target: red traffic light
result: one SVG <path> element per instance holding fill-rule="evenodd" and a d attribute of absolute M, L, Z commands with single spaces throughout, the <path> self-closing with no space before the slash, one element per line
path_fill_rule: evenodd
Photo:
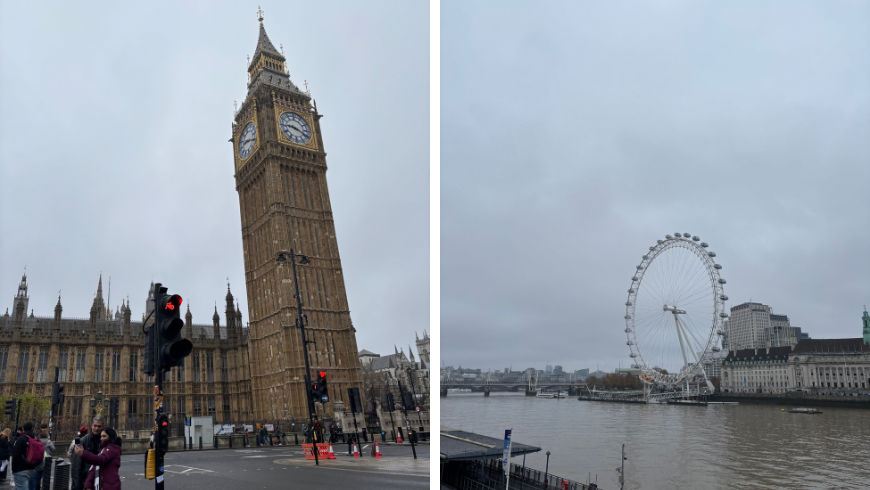
<path fill-rule="evenodd" d="M 180 306 L 183 300 L 180 295 L 175 294 L 168 298 L 164 299 L 164 303 L 163 308 L 167 313 L 172 313 L 180 309 Z"/>
<path fill-rule="evenodd" d="M 168 426 L 168 422 L 164 420 L 163 420 L 161 425 L 164 427 Z"/>
<path fill-rule="evenodd" d="M 319 374 L 321 378 L 325 378 L 326 376 L 326 375 L 325 371 L 321 371 Z"/>

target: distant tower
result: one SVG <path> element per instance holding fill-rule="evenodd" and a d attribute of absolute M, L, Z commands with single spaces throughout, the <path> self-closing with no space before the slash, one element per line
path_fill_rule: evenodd
<path fill-rule="evenodd" d="M 865 345 L 870 345 L 870 315 L 869 315 L 865 305 L 862 319 L 863 325 L 863 340 Z"/>
<path fill-rule="evenodd" d="M 428 369 L 430 361 L 430 339 L 426 331 L 424 330 L 422 339 L 418 337 L 415 332 L 416 344 L 421 365 L 421 369 Z"/>
<path fill-rule="evenodd" d="M 18 290 L 13 303 L 13 313 L 15 318 L 19 320 L 24 319 L 29 304 L 28 289 L 26 273 L 22 277 L 21 281 L 18 287 Z"/>

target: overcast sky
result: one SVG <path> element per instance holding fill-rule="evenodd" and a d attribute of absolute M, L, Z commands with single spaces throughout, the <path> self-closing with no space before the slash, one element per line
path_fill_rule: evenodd
<path fill-rule="evenodd" d="M 69 2 L 6 2 L 0 4 L 0 315 L 11 306 L 25 264 L 30 284 L 30 304 L 37 316 L 51 316 L 61 289 L 64 316 L 87 318 L 101 270 L 106 297 L 110 275 L 112 309 L 129 294 L 134 319 L 141 319 L 151 278 L 183 296 L 190 305 L 194 323 L 210 324 L 215 302 L 223 313 L 227 278 L 248 322 L 238 194 L 235 189 L 231 129 L 234 101 L 242 102 L 246 93 L 246 56 L 253 55 L 258 35 L 257 2 L 139 2 L 134 4 Z M 305 80 L 319 108 L 329 171 L 327 175 L 349 303 L 360 349 L 392 354 L 394 342 L 406 348 L 428 326 L 429 314 L 429 166 L 429 6 L 423 2 L 264 2 L 265 28 L 275 46 L 283 45 L 292 80 L 302 88 Z"/>
<path fill-rule="evenodd" d="M 443 0 L 441 20 L 442 359 L 447 365 L 500 369 L 561 364 L 568 369 L 629 364 L 623 317 L 630 280 L 646 249 L 667 234 L 689 231 L 709 243 L 723 269 L 730 306 L 750 300 L 767 304 L 815 338 L 861 337 L 862 304 L 870 304 L 870 10 L 868 2 L 469 2 Z"/>

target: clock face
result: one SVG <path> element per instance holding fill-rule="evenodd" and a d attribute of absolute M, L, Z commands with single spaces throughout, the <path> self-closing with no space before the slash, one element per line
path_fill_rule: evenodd
<path fill-rule="evenodd" d="M 299 144 L 303 144 L 309 141 L 311 137 L 311 131 L 309 126 L 305 120 L 300 115 L 290 112 L 284 112 L 279 119 L 279 124 L 281 129 L 285 136 L 293 142 Z"/>
<path fill-rule="evenodd" d="M 254 123 L 252 122 L 247 124 L 242 133 L 239 140 L 239 155 L 242 159 L 246 159 L 250 154 L 256 141 L 256 132 Z"/>

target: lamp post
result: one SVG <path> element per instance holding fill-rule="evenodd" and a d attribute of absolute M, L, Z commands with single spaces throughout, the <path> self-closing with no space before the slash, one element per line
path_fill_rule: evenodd
<path fill-rule="evenodd" d="M 292 267 L 293 281 L 295 289 L 295 295 L 297 306 L 297 314 L 296 325 L 300 330 L 303 343 L 303 354 L 305 365 L 305 391 L 308 405 L 309 417 L 309 422 L 312 432 L 314 429 L 315 407 L 312 397 L 310 377 L 310 366 L 307 345 L 315 342 L 306 340 L 304 327 L 305 325 L 305 317 L 302 312 L 302 301 L 299 289 L 299 285 L 296 268 L 296 256 L 300 257 L 299 264 L 304 265 L 309 263 L 308 257 L 303 254 L 296 254 L 292 249 L 288 252 L 279 252 L 276 259 L 277 264 L 282 266 L 285 261 L 289 260 Z M 316 465 L 319 465 L 317 443 L 316 439 L 314 439 L 313 453 Z"/>
<path fill-rule="evenodd" d="M 90 400 L 90 406 L 95 409 L 99 415 L 102 415 L 102 411 L 104 407 L 108 408 L 110 401 L 108 398 L 104 399 L 102 391 L 98 391 L 95 398 L 92 397 Z"/>
<path fill-rule="evenodd" d="M 412 371 L 409 366 L 406 371 L 411 389 L 414 397 L 415 405 L 415 411 L 417 406 L 416 404 L 421 402 L 418 401 L 414 383 L 413 378 Z M 419 420 L 422 427 L 423 425 L 421 411 L 417 411 Z"/>
<path fill-rule="evenodd" d="M 546 463 L 545 474 L 544 483 L 545 489 L 548 485 L 548 472 L 549 458 L 551 453 L 549 450 L 545 452 L 547 457 Z"/>

